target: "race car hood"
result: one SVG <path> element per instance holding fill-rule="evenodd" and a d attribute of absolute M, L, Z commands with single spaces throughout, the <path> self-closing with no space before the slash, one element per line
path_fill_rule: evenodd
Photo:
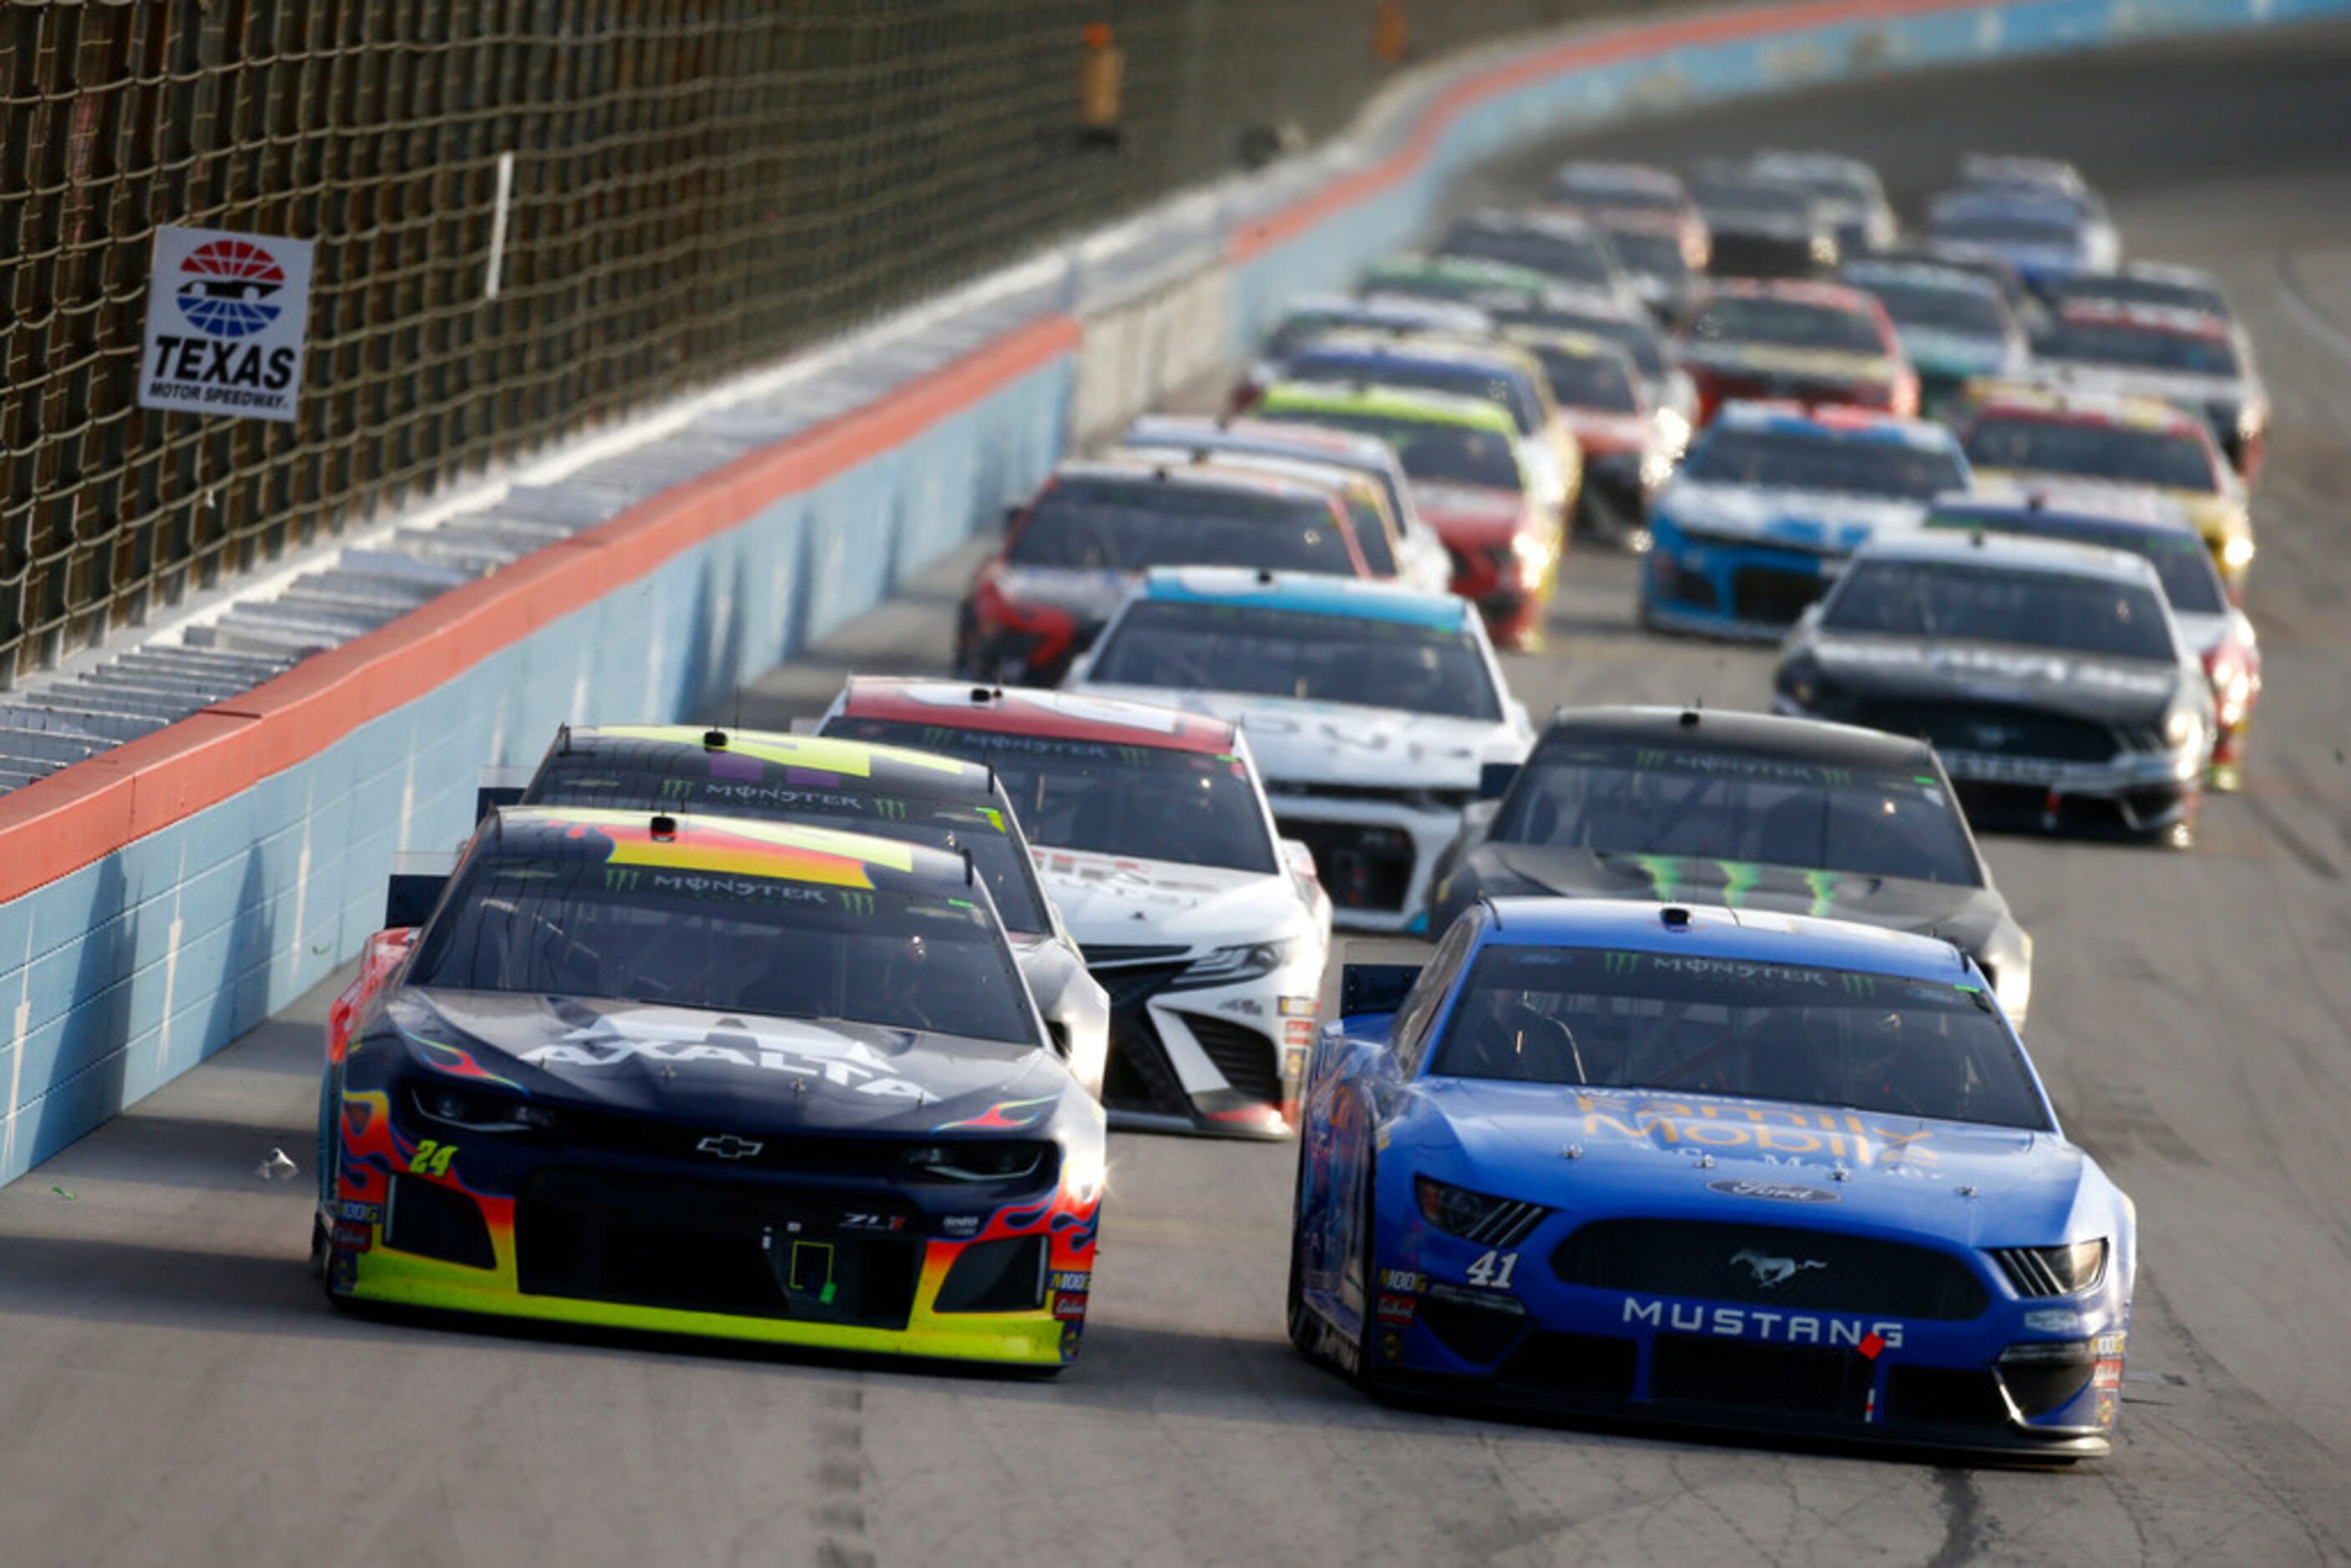
<path fill-rule="evenodd" d="M 1381 789 L 1474 789 L 1483 762 L 1520 760 L 1531 743 L 1503 721 L 1457 718 L 1354 706 L 1228 693 L 1087 684 L 1089 692 L 1197 712 L 1238 724 L 1246 731 L 1253 755 L 1268 785 L 1335 783 Z"/>
<path fill-rule="evenodd" d="M 1415 507 L 1424 520 L 1447 538 L 1505 538 L 1516 530 L 1526 513 L 1523 499 L 1520 493 L 1492 487 L 1416 481 L 1410 486 Z"/>
<path fill-rule="evenodd" d="M 1005 598 L 1023 604 L 1048 605 L 1066 612 L 1082 626 L 1098 626 L 1108 619 L 1137 576 L 1123 571 L 998 566 L 993 569 L 995 586 Z"/>
<path fill-rule="evenodd" d="M 1890 379 L 1896 372 L 1893 362 L 1878 355 L 1836 350 L 1811 350 L 1736 341 L 1686 340 L 1680 347 L 1680 360 L 1687 365 L 1712 371 L 1875 382 Z"/>
<path fill-rule="evenodd" d="M 922 1133 L 1011 1099 L 1057 1094 L 1067 1077 L 1044 1048 L 829 1020 L 768 1018 L 638 1003 L 522 994 L 410 988 L 391 998 L 386 1013 L 418 1065 L 457 1081 L 512 1084 L 538 1103 L 650 1116 L 749 1133 L 806 1130 Z"/>
<path fill-rule="evenodd" d="M 1915 528 L 1922 523 L 1926 507 L 1911 500 L 1823 491 L 1774 489 L 1708 484 L 1683 477 L 1673 482 L 1656 504 L 1655 512 L 1688 532 L 1734 539 L 1784 543 L 1806 549 L 1847 553 L 1882 531 Z"/>
<path fill-rule="evenodd" d="M 2234 494 L 2206 490 L 2186 490 L 2094 479 L 2053 470 L 1979 469 L 1973 472 L 1978 491 L 2004 492 L 2023 491 L 2040 482 L 2056 483 L 2072 491 L 2093 493 L 2102 489 L 2157 495 L 2179 504 L 2208 542 L 2251 532 L 2250 518 L 2241 498 Z"/>
<path fill-rule="evenodd" d="M 1597 459 L 1623 454 L 1640 454 L 1648 446 L 1657 433 L 1655 421 L 1646 415 L 1610 413 L 1588 408 L 1566 407 L 1562 410 L 1563 422 L 1575 437 L 1587 459 Z"/>
<path fill-rule="evenodd" d="M 1277 874 L 1040 847 L 1032 849 L 1042 880 L 1081 948 L 1158 945 L 1217 946 L 1278 939 L 1306 925 L 1305 908 L 1287 877 Z"/>
<path fill-rule="evenodd" d="M 1679 901 L 1856 921 L 1907 933 L 1937 932 L 1973 954 L 1980 953 L 2006 912 L 1998 894 L 1987 888 L 1779 866 L 1751 862 L 1598 852 L 1585 848 L 1488 841 L 1475 852 L 1507 876 L 1549 893 L 1572 897 Z"/>
<path fill-rule="evenodd" d="M 1913 699 L 1984 702 L 2106 722 L 2158 723 L 2180 684 L 2179 667 L 2168 663 L 2105 658 L 1994 643 L 1950 642 L 1824 632 L 1802 644 L 1826 679 L 1856 698 L 1896 694 Z"/>
<path fill-rule="evenodd" d="M 1929 329 L 1896 326 L 1896 333 L 1907 356 L 1919 373 L 1949 378 L 2004 374 L 2015 368 L 2011 361 L 2010 346 L 2003 339 Z"/>
<path fill-rule="evenodd" d="M 1686 1094 L 1433 1078 L 1416 1086 L 1428 1111 L 1440 1117 L 1485 1190 L 1558 1206 L 1662 1218 L 1697 1218 L 1805 1228 L 1881 1228 L 1970 1246 L 2048 1245 L 2072 1239 L 2083 1207 L 2085 1156 L 2056 1134 L 1804 1104 Z"/>

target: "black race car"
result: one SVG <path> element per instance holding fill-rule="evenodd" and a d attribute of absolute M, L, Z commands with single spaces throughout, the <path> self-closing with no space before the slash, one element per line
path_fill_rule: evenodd
<path fill-rule="evenodd" d="M 2011 1019 L 2022 1022 L 2030 1001 L 2032 945 L 1999 893 L 1932 750 L 1923 743 L 1844 726 L 1747 713 L 1603 706 L 1559 712 L 1520 768 L 1489 768 L 1489 799 L 1465 811 L 1463 831 L 1434 868 L 1429 931 L 1437 936 L 1479 898 L 1529 894 L 1724 904 L 1732 908 L 1832 917 L 1949 938 L 1983 967 Z"/>
<path fill-rule="evenodd" d="M 2211 686 L 2175 622 L 2153 564 L 2124 551 L 1980 533 L 1929 533 L 1865 545 L 1825 599 L 1802 620 L 1783 648 L 1775 680 L 1775 706 L 1783 713 L 1844 720 L 1924 738 L 1933 745 L 1978 823 L 2095 827 L 2119 822 L 2132 833 L 2183 846 L 2190 838 L 2217 731 Z"/>

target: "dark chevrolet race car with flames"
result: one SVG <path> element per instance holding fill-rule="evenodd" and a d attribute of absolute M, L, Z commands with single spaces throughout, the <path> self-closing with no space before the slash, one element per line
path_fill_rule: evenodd
<path fill-rule="evenodd" d="M 1105 1172 L 1103 1114 L 1048 1041 L 981 879 L 962 856 L 864 835 L 764 822 L 581 810 L 505 808 L 482 822 L 420 930 L 378 937 L 330 1023 L 312 1263 L 335 1300 L 778 1343 L 1058 1368 L 1074 1358 L 1084 1318 Z M 395 905 L 422 892 L 395 879 Z"/>

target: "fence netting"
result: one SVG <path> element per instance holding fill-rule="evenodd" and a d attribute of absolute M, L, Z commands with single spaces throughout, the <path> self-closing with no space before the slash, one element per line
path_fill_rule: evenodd
<path fill-rule="evenodd" d="M 217 580 L 483 466 L 835 330 L 1233 165 L 1252 129 L 1290 125 L 1317 139 L 1345 123 L 1399 62 L 1627 5 L 1626 0 L 340 0 L 0 1 L 0 687 Z M 151 248 L 158 225 L 245 231 L 317 242 L 308 360 L 299 420 L 290 424 L 142 411 L 134 403 Z M 1079 133 L 1081 63 L 1105 26 L 1123 61 L 1116 145 Z M 491 263 L 502 168 L 509 196 L 494 293 Z"/>

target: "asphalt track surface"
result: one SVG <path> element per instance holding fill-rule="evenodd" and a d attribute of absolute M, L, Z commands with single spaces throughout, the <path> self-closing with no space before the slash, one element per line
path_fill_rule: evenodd
<path fill-rule="evenodd" d="M 1845 149 L 1875 159 L 1910 204 L 1970 146 L 2074 156 L 2109 193 L 2131 249 L 2218 268 L 2258 340 L 2279 410 L 2251 594 L 2269 666 L 2245 795 L 2213 801 L 2192 853 L 2006 838 L 1990 845 L 2001 883 L 2040 943 L 2032 1043 L 2067 1125 L 2138 1200 L 2144 1259 L 2119 1452 L 2066 1473 L 2026 1473 L 1453 1418 L 1381 1407 L 1290 1354 L 1280 1320 L 1292 1148 L 1120 1134 L 1083 1359 L 1053 1382 L 718 1353 L 690 1345 L 360 1321 L 329 1312 L 304 1272 L 310 1135 L 327 988 L 0 1195 L 0 1563 L 1212 1562 L 2321 1562 L 2351 1559 L 2351 26 L 2330 26 L 1815 92 L 1579 139 L 1577 149 L 1679 160 L 1768 143 Z M 1513 660 L 1511 676 L 1531 705 L 1628 698 L 1760 706 L 1768 655 L 1642 636 L 1631 623 L 1632 562 L 1596 554 L 1573 559 L 1545 653 Z M 845 665 L 939 668 L 956 580 L 951 567 L 762 687 L 751 718 L 777 722 L 828 695 Z M 1559 148 L 1493 172 L 1462 200 L 1522 187 Z M 273 1185 L 255 1166 L 280 1145 L 307 1168 Z"/>

